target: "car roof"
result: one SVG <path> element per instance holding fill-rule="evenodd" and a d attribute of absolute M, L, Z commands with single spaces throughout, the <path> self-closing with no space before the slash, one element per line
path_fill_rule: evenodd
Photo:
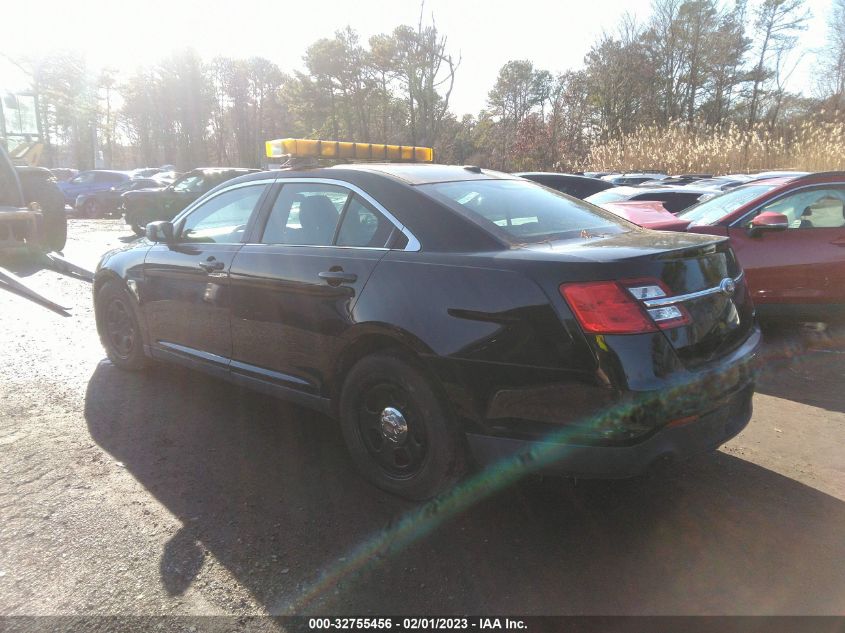
<path fill-rule="evenodd" d="M 101 173 L 118 175 L 123 176 L 130 176 L 131 172 L 117 170 L 99 169 L 94 169 L 90 170 L 85 170 L 86 172 Z"/>
<path fill-rule="evenodd" d="M 220 173 L 235 172 L 250 173 L 263 171 L 255 168 L 233 167 L 198 167 L 190 171 L 193 172 L 197 171 L 212 174 Z"/>
<path fill-rule="evenodd" d="M 712 193 L 719 190 L 715 187 L 697 187 L 694 182 L 689 185 L 670 185 L 647 187 L 634 187 L 635 192 L 634 195 L 638 195 L 638 193 L 674 193 L 693 194 L 698 193 L 702 194 L 707 193 Z"/>
<path fill-rule="evenodd" d="M 745 187 L 759 185 L 774 185 L 779 186 L 784 185 L 794 180 L 794 177 L 776 176 L 778 177 L 768 177 L 756 179 L 742 184 L 741 187 Z"/>
<path fill-rule="evenodd" d="M 672 193 L 689 194 L 699 194 L 712 193 L 719 190 L 712 188 L 698 188 L 680 185 L 658 186 L 657 185 L 648 187 L 625 185 L 605 190 L 599 193 L 606 193 L 617 194 L 631 197 L 646 194 Z"/>
<path fill-rule="evenodd" d="M 353 170 L 388 176 L 411 185 L 416 185 L 440 182 L 446 182 L 472 180 L 506 179 L 515 180 L 514 175 L 469 165 L 464 166 L 412 163 L 356 163 L 337 165 L 317 169 L 334 170 Z"/>
<path fill-rule="evenodd" d="M 516 172 L 511 175 L 530 179 L 533 177 L 552 177 L 565 179 L 569 179 L 602 183 L 603 182 L 607 182 L 597 178 L 575 174 L 556 172 Z"/>
<path fill-rule="evenodd" d="M 619 186 L 615 186 L 597 193 L 608 194 L 633 195 L 639 192 L 646 191 L 648 190 L 630 185 L 621 185 Z"/>

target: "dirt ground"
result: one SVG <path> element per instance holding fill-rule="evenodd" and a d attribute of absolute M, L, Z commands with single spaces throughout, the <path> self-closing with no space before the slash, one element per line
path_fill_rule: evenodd
<path fill-rule="evenodd" d="M 23 265 L 16 270 L 72 311 L 65 318 L 10 293 L 0 294 L 0 614 L 454 614 L 845 614 L 845 358 L 842 328 L 818 333 L 799 327 L 767 332 L 766 361 L 750 427 L 716 453 L 633 480 L 609 483 L 530 478 L 498 489 L 487 484 L 494 479 L 482 472 L 453 503 L 419 507 L 376 490 L 357 477 L 335 425 L 326 417 L 181 369 L 158 365 L 142 376 L 123 373 L 106 361 L 95 331 L 89 283 Z M 92 269 L 101 253 L 133 238 L 119 220 L 72 220 L 66 256 Z"/>

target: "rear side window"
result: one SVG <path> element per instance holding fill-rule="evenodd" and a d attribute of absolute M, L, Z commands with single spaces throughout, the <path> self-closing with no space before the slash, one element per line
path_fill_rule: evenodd
<path fill-rule="evenodd" d="M 672 213 L 677 213 L 690 206 L 698 200 L 700 194 L 696 193 L 666 192 L 668 193 L 658 193 L 642 194 L 631 198 L 631 200 L 658 201 L 662 202 L 665 209 Z"/>
<path fill-rule="evenodd" d="M 354 195 L 348 205 L 339 230 L 336 245 L 341 246 L 370 247 L 385 248 L 394 226 L 378 211 L 358 195 Z"/>
<path fill-rule="evenodd" d="M 513 244 L 540 242 L 555 239 L 568 239 L 587 233 L 613 234 L 633 230 L 633 225 L 613 214 L 560 193 L 525 181 L 507 180 L 472 180 L 420 185 L 420 190 L 465 216 L 506 242 Z"/>
<path fill-rule="evenodd" d="M 205 177 L 201 174 L 193 174 L 185 177 L 174 184 L 173 191 L 183 193 L 196 193 L 202 191 L 205 184 Z"/>
<path fill-rule="evenodd" d="M 585 198 L 586 201 L 597 205 L 614 202 L 622 201 L 628 199 L 628 194 L 616 192 L 609 189 L 608 190 L 600 191 Z"/>

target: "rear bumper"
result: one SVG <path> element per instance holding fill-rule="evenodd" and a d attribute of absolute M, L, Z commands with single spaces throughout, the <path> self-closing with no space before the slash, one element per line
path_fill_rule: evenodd
<path fill-rule="evenodd" d="M 812 304 L 782 304 L 773 303 L 769 304 L 756 304 L 757 313 L 761 321 L 798 322 L 802 321 L 839 322 L 845 321 L 845 304 L 824 303 Z"/>
<path fill-rule="evenodd" d="M 480 464 L 485 465 L 516 457 L 529 471 L 558 473 L 587 478 L 628 478 L 642 473 L 658 461 L 684 459 L 714 450 L 743 430 L 751 418 L 753 385 L 749 385 L 720 406 L 695 421 L 680 427 L 664 428 L 639 443 L 625 446 L 587 446 L 548 441 L 536 441 L 468 434 L 467 439 L 474 458 Z"/>
<path fill-rule="evenodd" d="M 529 438 L 467 432 L 466 437 L 475 462 L 484 465 L 515 457 L 529 471 L 557 472 L 587 478 L 626 478 L 642 473 L 657 461 L 683 459 L 713 450 L 742 431 L 751 418 L 755 368 L 761 343 L 761 332 L 755 327 L 748 339 L 735 351 L 711 367 L 688 374 L 680 390 L 667 383 L 665 390 L 651 393 L 651 399 L 660 401 L 660 407 L 652 410 L 655 430 L 642 437 L 623 444 L 580 442 L 574 439 L 578 431 L 578 425 L 564 425 L 546 436 Z M 606 420 L 621 418 L 629 410 L 624 397 L 614 405 L 609 406 L 599 417 Z"/>

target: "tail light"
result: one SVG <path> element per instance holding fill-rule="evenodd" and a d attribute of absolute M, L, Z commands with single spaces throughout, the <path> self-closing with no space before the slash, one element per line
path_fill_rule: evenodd
<path fill-rule="evenodd" d="M 654 332 L 660 329 L 668 329 L 690 323 L 689 313 L 682 306 L 678 305 L 647 309 L 641 301 L 668 296 L 668 288 L 659 280 L 647 279 L 645 280 L 607 281 L 564 284 L 560 285 L 560 292 L 569 305 L 584 331 L 593 334 L 633 334 Z"/>

